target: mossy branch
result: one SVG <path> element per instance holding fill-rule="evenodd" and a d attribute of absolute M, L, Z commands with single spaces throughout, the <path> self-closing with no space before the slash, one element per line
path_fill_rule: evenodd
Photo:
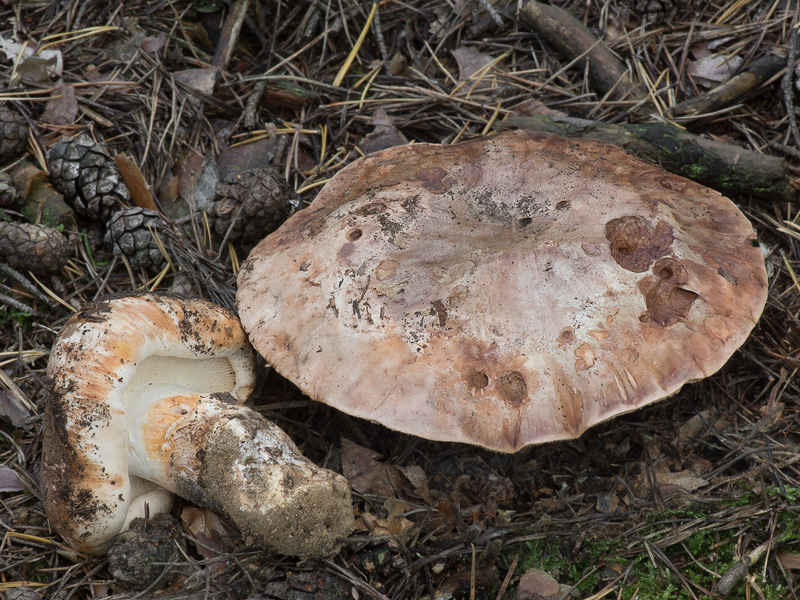
<path fill-rule="evenodd" d="M 529 117 L 512 117 L 496 124 L 500 130 L 516 128 L 541 131 L 571 138 L 600 140 L 618 145 L 640 158 L 657 164 L 666 170 L 706 185 L 728 195 L 750 195 L 767 200 L 796 201 L 798 181 L 790 175 L 787 163 L 783 158 L 766 155 L 737 146 L 698 136 L 666 123 L 612 124 L 563 116 L 537 115 Z"/>

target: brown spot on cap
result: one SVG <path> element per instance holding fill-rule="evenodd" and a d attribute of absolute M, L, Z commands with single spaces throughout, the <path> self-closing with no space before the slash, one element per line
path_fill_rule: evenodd
<path fill-rule="evenodd" d="M 666 326 L 672 325 L 680 321 L 685 320 L 695 300 L 699 297 L 697 293 L 677 286 L 667 281 L 645 276 L 639 285 L 645 297 L 647 312 L 641 318 L 645 320 L 651 320 L 659 325 Z"/>
<path fill-rule="evenodd" d="M 369 216 L 379 214 L 385 211 L 387 208 L 385 204 L 381 202 L 373 202 L 360 207 L 353 213 L 362 216 Z"/>
<path fill-rule="evenodd" d="M 455 181 L 448 176 L 447 171 L 441 167 L 427 167 L 416 172 L 416 178 L 422 183 L 423 187 L 436 194 L 440 194 L 449 190 Z"/>
<path fill-rule="evenodd" d="M 596 357 L 591 347 L 588 343 L 584 342 L 574 351 L 575 356 L 579 358 L 576 362 L 576 368 L 583 370 L 591 368 L 594 365 Z"/>
<path fill-rule="evenodd" d="M 683 191 L 686 187 L 686 180 L 679 179 L 675 177 L 665 176 L 658 179 L 658 183 L 663 189 L 675 192 L 679 192 Z"/>
<path fill-rule="evenodd" d="M 575 340 L 575 336 L 573 330 L 567 326 L 566 328 L 562 329 L 558 337 L 558 343 L 562 345 L 571 343 Z"/>
<path fill-rule="evenodd" d="M 510 404 L 516 405 L 521 404 L 527 395 L 527 384 L 523 375 L 517 371 L 507 371 L 500 376 L 496 382 L 496 386 L 501 397 Z"/>
<path fill-rule="evenodd" d="M 672 228 L 666 221 L 658 220 L 653 227 L 648 220 L 640 216 L 626 216 L 613 219 L 606 224 L 605 235 L 610 244 L 611 255 L 618 264 L 627 270 L 639 273 L 648 270 L 653 261 L 669 253 L 674 238 Z"/>
<path fill-rule="evenodd" d="M 685 266 L 679 261 L 672 257 L 666 257 L 659 260 L 653 265 L 652 272 L 656 277 L 675 285 L 685 285 L 688 281 L 688 274 Z"/>
<path fill-rule="evenodd" d="M 479 390 L 484 388 L 488 385 L 489 381 L 488 377 L 485 372 L 479 371 L 473 371 L 469 376 L 469 382 L 471 386 Z"/>
<path fill-rule="evenodd" d="M 375 276 L 378 281 L 384 281 L 390 279 L 395 276 L 399 263 L 395 260 L 390 259 L 381 261 L 375 268 Z"/>
<path fill-rule="evenodd" d="M 590 330 L 588 333 L 589 335 L 598 341 L 603 341 L 607 339 L 610 335 L 609 331 L 603 330 Z"/>
<path fill-rule="evenodd" d="M 581 245 L 581 247 L 586 254 L 593 257 L 600 256 L 602 252 L 601 247 L 597 245 L 584 242 Z"/>
<path fill-rule="evenodd" d="M 726 340 L 730 334 L 730 329 L 725 319 L 719 316 L 710 316 L 704 319 L 703 323 L 709 335 L 715 338 Z"/>
<path fill-rule="evenodd" d="M 446 323 L 447 319 L 447 310 L 444 304 L 441 300 L 437 299 L 432 302 L 434 314 L 438 316 L 439 326 L 444 327 Z"/>

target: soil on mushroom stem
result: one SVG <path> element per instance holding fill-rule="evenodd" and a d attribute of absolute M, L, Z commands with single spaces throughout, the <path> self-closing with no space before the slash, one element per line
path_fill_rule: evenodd
<path fill-rule="evenodd" d="M 324 181 L 363 152 L 406 141 L 449 142 L 481 135 L 506 116 L 548 110 L 604 121 L 644 119 L 627 112 L 633 103 L 610 101 L 584 81 L 585 64 L 576 67 L 515 21 L 513 0 L 497 2 L 502 29 L 477 1 L 414 0 L 380 4 L 339 88 L 331 87 L 369 19 L 372 4 L 345 0 L 330 12 L 321 3 L 251 2 L 226 70 L 213 91 L 192 93 L 174 75 L 199 85 L 196 69 L 225 54 L 225 19 L 240 3 L 186 2 L 111 5 L 91 0 L 0 5 L 0 37 L 15 44 L 19 34 L 43 48 L 33 61 L 6 60 L 0 70 L 20 94 L 8 106 L 31 120 L 37 152 L 27 151 L 4 164 L 41 203 L 33 207 L 1 195 L 2 219 L 47 225 L 72 235 L 70 263 L 53 278 L 0 270 L 0 434 L 0 517 L 7 535 L 0 550 L 3 592 L 22 585 L 48 599 L 125 597 L 102 560 L 68 556 L 47 525 L 36 492 L 47 351 L 73 309 L 97 298 L 149 289 L 195 293 L 224 302 L 233 297 L 234 267 L 248 253 L 246 246 L 210 239 L 203 219 L 188 214 L 173 221 L 159 240 L 187 277 L 131 269 L 103 245 L 103 224 L 81 218 L 59 220 L 67 210 L 47 189 L 38 158 L 63 135 L 90 129 L 114 154 L 128 152 L 160 200 L 169 174 L 197 151 L 205 156 L 221 145 L 261 138 L 235 156 L 241 168 L 270 155 L 304 203 L 310 202 Z M 719 373 L 661 403 L 598 426 L 580 438 L 502 455 L 462 445 L 427 442 L 349 417 L 308 400 L 275 373 L 268 374 L 256 399 L 261 411 L 288 431 L 311 460 L 347 473 L 354 487 L 358 528 L 343 551 L 329 561 L 301 563 L 246 547 L 221 520 L 187 506 L 187 550 L 152 589 L 169 598 L 469 598 L 514 598 L 523 573 L 537 568 L 578 589 L 576 597 L 703 598 L 740 557 L 770 541 L 770 550 L 733 589 L 729 598 L 762 597 L 776 600 L 797 596 L 800 537 L 796 360 L 800 347 L 796 316 L 800 308 L 799 261 L 794 206 L 735 198 L 753 223 L 766 250 L 771 282 L 768 309 L 748 342 Z M 766 3 L 642 2 L 614 0 L 608 3 L 560 2 L 625 59 L 641 63 L 636 75 L 667 104 L 705 91 L 701 78 L 729 76 L 731 60 L 709 67 L 703 55 L 758 57 L 788 45 L 793 9 Z M 773 140 L 793 142 L 777 83 L 768 85 L 709 118 L 685 123 L 692 132 L 773 153 Z M 60 78 L 77 94 L 48 92 Z M 247 106 L 263 73 L 263 98 Z M 16 171 L 18 158 L 30 163 Z"/>

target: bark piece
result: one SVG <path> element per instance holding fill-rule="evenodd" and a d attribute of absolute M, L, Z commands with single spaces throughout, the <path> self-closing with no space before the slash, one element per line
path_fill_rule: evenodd
<path fill-rule="evenodd" d="M 786 64 L 786 58 L 773 54 L 769 54 L 754 61 L 744 70 L 720 85 L 699 96 L 681 102 L 670 109 L 669 114 L 678 117 L 701 117 L 705 114 L 732 105 L 746 94 L 755 89 L 765 81 L 777 74 Z"/>

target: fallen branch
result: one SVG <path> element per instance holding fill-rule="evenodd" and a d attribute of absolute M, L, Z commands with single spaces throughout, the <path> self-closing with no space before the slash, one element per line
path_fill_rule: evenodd
<path fill-rule="evenodd" d="M 238 38 L 249 4 L 249 0 L 236 0 L 230 8 L 229 13 L 224 23 L 216 50 L 215 54 L 212 60 L 212 65 L 219 69 L 227 69 L 229 63 L 233 52 L 237 45 Z"/>
<path fill-rule="evenodd" d="M 588 63 L 588 75 L 590 84 L 601 95 L 611 92 L 611 97 L 615 99 L 642 100 L 646 94 L 632 79 L 626 67 L 608 47 L 593 34 L 577 19 L 567 11 L 556 6 L 531 1 L 524 4 L 519 11 L 520 20 L 560 53 L 570 60 L 584 58 Z"/>
<path fill-rule="evenodd" d="M 626 124 L 612 124 L 563 116 L 538 115 L 529 117 L 511 117 L 495 125 L 502 130 L 517 128 L 545 132 L 566 137 L 604 141 L 620 146 L 638 157 L 657 164 L 666 170 L 685 177 L 729 195 L 750 195 L 767 200 L 795 201 L 800 182 L 789 175 L 788 164 L 782 158 L 762 154 L 733 145 L 697 136 L 677 127 L 664 123 Z"/>
<path fill-rule="evenodd" d="M 751 63 L 747 68 L 727 81 L 705 93 L 677 104 L 669 111 L 672 116 L 683 117 L 682 121 L 692 118 L 701 118 L 707 114 L 732 105 L 745 95 L 776 75 L 786 66 L 786 58 L 775 54 L 768 54 Z"/>

